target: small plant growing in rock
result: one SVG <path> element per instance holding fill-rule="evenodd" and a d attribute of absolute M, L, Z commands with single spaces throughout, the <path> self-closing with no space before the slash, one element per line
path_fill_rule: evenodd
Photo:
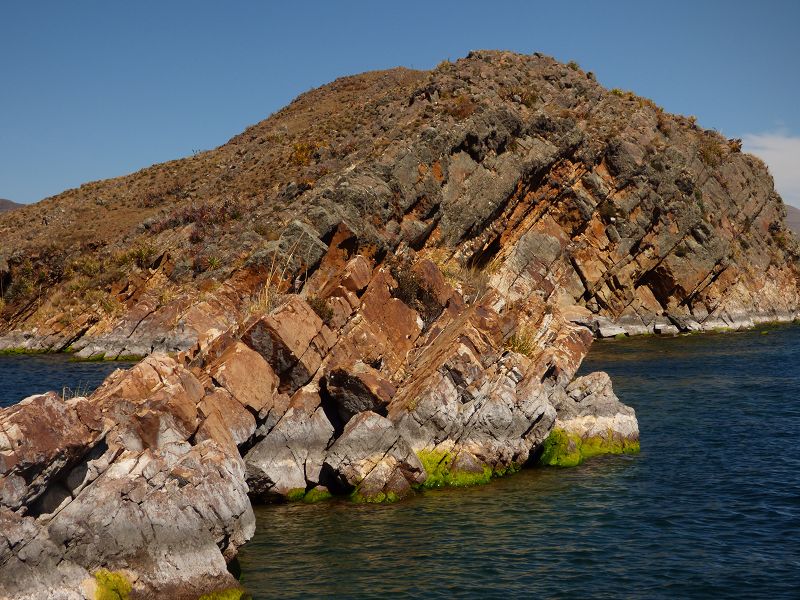
<path fill-rule="evenodd" d="M 290 160 L 293 165 L 298 166 L 304 166 L 311 163 L 317 148 L 312 142 L 298 142 L 293 144 L 292 151 L 290 155 Z"/>
<path fill-rule="evenodd" d="M 311 296 L 306 300 L 309 305 L 325 324 L 330 324 L 333 317 L 333 311 L 324 299 L 317 296 Z"/>
<path fill-rule="evenodd" d="M 393 269 L 392 274 L 397 282 L 397 286 L 393 291 L 392 295 L 400 300 L 405 304 L 418 312 L 426 326 L 433 322 L 441 313 L 442 307 L 436 301 L 432 294 L 422 285 L 419 277 L 413 271 L 402 269 Z"/>
<path fill-rule="evenodd" d="M 274 251 L 266 280 L 249 306 L 249 313 L 268 313 L 285 303 L 287 294 L 291 287 L 287 279 L 294 256 L 299 244 L 303 238 L 304 233 L 297 238 L 287 254 L 279 260 L 280 252 Z"/>
<path fill-rule="evenodd" d="M 536 331 L 528 325 L 520 325 L 511 337 L 507 339 L 504 345 L 505 349 L 529 357 L 533 357 L 537 348 L 536 341 Z"/>
<path fill-rule="evenodd" d="M 436 264 L 445 280 L 452 286 L 460 290 L 465 300 L 469 302 L 474 302 L 481 299 L 489 289 L 489 283 L 491 268 L 481 268 L 477 266 L 463 266 L 453 260 L 447 258 L 442 251 L 430 252 L 428 257 Z"/>
<path fill-rule="evenodd" d="M 208 265 L 209 269 L 213 270 L 219 268 L 221 265 L 221 259 L 217 256 L 212 256 L 208 258 Z"/>
<path fill-rule="evenodd" d="M 572 70 L 574 71 L 578 71 L 580 70 L 580 66 L 579 65 L 576 61 L 572 60 L 567 63 L 567 67 Z"/>
<path fill-rule="evenodd" d="M 445 109 L 448 114 L 458 120 L 462 120 L 472 115 L 475 111 L 477 107 L 473 100 L 467 96 L 462 95 L 455 98 L 453 102 L 448 104 Z"/>
<path fill-rule="evenodd" d="M 62 401 L 66 401 L 74 398 L 87 396 L 91 393 L 88 385 L 79 382 L 75 388 L 72 388 L 65 386 L 62 387 L 62 392 L 61 397 Z"/>
<path fill-rule="evenodd" d="M 700 140 L 697 151 L 700 158 L 706 165 L 713 167 L 719 166 L 721 163 L 724 155 L 723 146 L 717 139 L 709 136 L 703 136 Z"/>

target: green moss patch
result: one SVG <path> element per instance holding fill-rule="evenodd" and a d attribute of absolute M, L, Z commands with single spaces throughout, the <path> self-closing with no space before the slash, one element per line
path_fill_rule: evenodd
<path fill-rule="evenodd" d="M 143 355 L 133 354 L 128 354 L 124 355 L 120 355 L 116 357 L 113 361 L 120 362 L 137 362 L 143 359 L 144 357 Z"/>
<path fill-rule="evenodd" d="M 305 488 L 293 488 L 288 491 L 286 495 L 286 499 L 291 502 L 301 501 L 304 499 L 306 492 Z"/>
<path fill-rule="evenodd" d="M 552 466 L 568 467 L 577 466 L 590 457 L 605 454 L 620 454 L 637 453 L 640 449 L 639 441 L 623 440 L 615 439 L 609 431 L 608 439 L 597 436 L 584 439 L 576 434 L 568 433 L 562 429 L 557 428 L 552 430 L 543 445 L 543 450 L 540 460 L 541 464 Z"/>
<path fill-rule="evenodd" d="M 426 480 L 421 487 L 425 488 L 448 487 L 463 487 L 488 483 L 492 476 L 492 469 L 484 464 L 481 472 L 473 471 L 454 470 L 452 466 L 456 455 L 448 452 L 432 450 L 421 450 L 416 453 L 428 476 Z"/>
<path fill-rule="evenodd" d="M 330 499 L 333 495 L 326 489 L 321 489 L 316 487 L 306 492 L 302 500 L 307 503 L 314 503 L 324 501 Z"/>
<path fill-rule="evenodd" d="M 220 590 L 205 594 L 199 597 L 198 600 L 248 600 L 252 597 L 240 588 L 227 588 L 229 589 Z"/>
<path fill-rule="evenodd" d="M 113 572 L 106 569 L 100 569 L 94 575 L 97 586 L 95 594 L 95 600 L 127 600 L 132 589 L 132 585 L 123 573 L 116 571 Z"/>
<path fill-rule="evenodd" d="M 353 502 L 362 503 L 393 503 L 402 500 L 400 496 L 394 492 L 380 492 L 376 494 L 363 494 L 358 488 L 351 494 L 350 498 Z"/>
<path fill-rule="evenodd" d="M 45 350 L 34 350 L 22 348 L 8 348 L 0 350 L 0 356 L 30 355 L 35 355 L 44 354 L 48 352 Z"/>

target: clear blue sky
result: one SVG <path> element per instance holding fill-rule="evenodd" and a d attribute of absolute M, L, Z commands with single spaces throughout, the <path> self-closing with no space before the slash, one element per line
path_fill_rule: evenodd
<path fill-rule="evenodd" d="M 287 103 L 299 93 L 346 74 L 401 65 L 429 69 L 445 58 L 455 59 L 476 48 L 508 49 L 526 53 L 540 51 L 564 61 L 576 60 L 607 86 L 631 89 L 658 102 L 671 112 L 697 115 L 701 124 L 733 137 L 747 136 L 786 162 L 787 182 L 780 191 L 789 196 L 791 172 L 800 171 L 800 112 L 796 106 L 800 90 L 800 4 L 797 0 L 746 2 L 622 1 L 522 2 L 269 2 L 154 1 L 118 2 L 77 0 L 73 1 L 2 2 L 0 14 L 0 197 L 29 203 L 86 181 L 124 174 L 153 163 L 188 155 L 194 150 L 213 148 Z M 785 148 L 796 148 L 798 154 L 787 162 Z"/>

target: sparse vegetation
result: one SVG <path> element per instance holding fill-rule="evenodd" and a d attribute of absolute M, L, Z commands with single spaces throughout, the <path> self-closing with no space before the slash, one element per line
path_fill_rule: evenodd
<path fill-rule="evenodd" d="M 226 199 L 218 204 L 207 203 L 192 205 L 175 210 L 168 216 L 154 223 L 151 227 L 151 231 L 156 233 L 193 223 L 195 227 L 190 235 L 193 243 L 198 243 L 206 238 L 209 232 L 215 227 L 241 218 L 243 210 L 240 204 L 230 199 Z"/>
<path fill-rule="evenodd" d="M 120 572 L 110 571 L 106 569 L 100 569 L 94 574 L 96 585 L 95 600 L 127 600 L 132 590 L 132 585 L 126 576 Z"/>
<path fill-rule="evenodd" d="M 75 388 L 72 388 L 65 386 L 62 387 L 62 392 L 61 397 L 62 401 L 66 401 L 74 398 L 88 396 L 90 392 L 88 385 L 83 383 L 79 382 Z"/>
<path fill-rule="evenodd" d="M 324 299 L 317 296 L 312 296 L 307 299 L 309 305 L 325 324 L 330 324 L 333 317 L 333 311 Z"/>
<path fill-rule="evenodd" d="M 307 141 L 293 143 L 290 160 L 293 165 L 300 166 L 304 166 L 311 163 L 317 149 L 316 145 Z"/>
<path fill-rule="evenodd" d="M 715 167 L 720 165 L 724 155 L 723 144 L 717 139 L 709 135 L 702 135 L 698 143 L 697 151 L 700 158 L 705 164 L 711 167 Z"/>
<path fill-rule="evenodd" d="M 476 266 L 464 266 L 452 259 L 448 258 L 444 249 L 428 253 L 428 257 L 436 264 L 445 280 L 455 288 L 459 290 L 467 302 L 474 302 L 480 300 L 489 289 L 489 280 L 492 267 L 480 268 Z"/>
<path fill-rule="evenodd" d="M 506 340 L 504 347 L 508 350 L 532 358 L 537 348 L 536 343 L 536 331 L 531 327 L 525 324 L 521 324 L 517 328 L 513 335 Z"/>
<path fill-rule="evenodd" d="M 418 312 L 426 327 L 438 317 L 442 310 L 442 306 L 437 303 L 434 297 L 424 286 L 420 278 L 414 271 L 404 268 L 394 268 L 391 273 L 397 282 L 397 285 L 393 291 L 393 296 L 399 299 L 405 304 Z"/>
<path fill-rule="evenodd" d="M 476 111 L 477 106 L 473 100 L 467 96 L 462 95 L 457 97 L 446 105 L 445 110 L 448 114 L 458 120 L 462 120 L 472 115 Z"/>

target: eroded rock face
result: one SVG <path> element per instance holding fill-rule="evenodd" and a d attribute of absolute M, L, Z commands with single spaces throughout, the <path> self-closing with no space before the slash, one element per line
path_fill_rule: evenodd
<path fill-rule="evenodd" d="M 242 424 L 234 415 L 224 420 L 220 408 L 225 389 L 204 389 L 196 377 L 168 356 L 153 355 L 127 372 L 116 371 L 93 396 L 64 401 L 53 393 L 32 397 L 0 413 L 0 429 L 3 433 L 0 515 L 4 523 L 0 553 L 0 591 L 12 597 L 81 597 L 96 584 L 92 575 L 101 568 L 119 572 L 139 595 L 166 594 L 178 598 L 195 598 L 203 592 L 237 585 L 225 565 L 254 531 L 255 522 L 247 493 L 244 465 L 237 452 L 235 439 L 252 436 L 247 423 Z"/>
<path fill-rule="evenodd" d="M 154 353 L 127 372 L 115 372 L 92 397 L 68 400 L 47 393 L 0 412 L 0 520 L 6 543 L 0 545 L 0 587 L 5 594 L 80 597 L 99 584 L 98 568 L 118 573 L 140 595 L 190 596 L 236 584 L 224 567 L 254 530 L 249 500 L 317 500 L 333 493 L 364 501 L 397 501 L 420 488 L 480 484 L 535 461 L 556 465 L 576 464 L 593 454 L 638 450 L 638 427 L 634 412 L 619 401 L 602 372 L 574 378 L 594 336 L 691 331 L 793 318 L 800 305 L 796 243 L 783 237 L 782 207 L 761 162 L 740 153 L 736 145 L 639 99 L 606 92 L 587 76 L 544 57 L 482 52 L 428 74 L 392 80 L 392 95 L 383 94 L 384 78 L 358 95 L 379 108 L 387 137 L 347 157 L 346 164 L 321 147 L 286 162 L 285 169 L 329 156 L 313 177 L 258 189 L 251 220 L 227 218 L 214 242 L 229 270 L 218 269 L 219 285 L 205 272 L 200 249 L 193 269 L 178 264 L 185 236 L 201 234 L 178 215 L 149 230 L 177 256 L 165 251 L 112 291 L 123 307 L 117 320 L 84 312 L 69 325 L 53 314 L 37 332 L 27 331 L 25 315 L 9 323 L 0 347 L 74 348 L 85 356 L 184 350 L 175 357 Z M 247 196 L 241 177 L 239 168 L 209 187 Z M 232 164 L 245 155 L 242 137 L 221 150 Z M 259 214 L 279 233 L 245 231 Z M 268 218 L 260 211 L 273 186 L 279 195 Z M 157 294 L 169 281 L 178 297 Z M 16 262 L 0 275 L 22 273 Z"/>
<path fill-rule="evenodd" d="M 631 453 L 639 451 L 639 429 L 634 410 L 620 402 L 613 391 L 611 381 L 606 373 L 596 372 L 576 379 L 560 394 L 553 399 L 558 417 L 544 445 L 541 460 L 544 464 L 560 466 L 573 466 L 594 455 L 610 453 Z"/>

